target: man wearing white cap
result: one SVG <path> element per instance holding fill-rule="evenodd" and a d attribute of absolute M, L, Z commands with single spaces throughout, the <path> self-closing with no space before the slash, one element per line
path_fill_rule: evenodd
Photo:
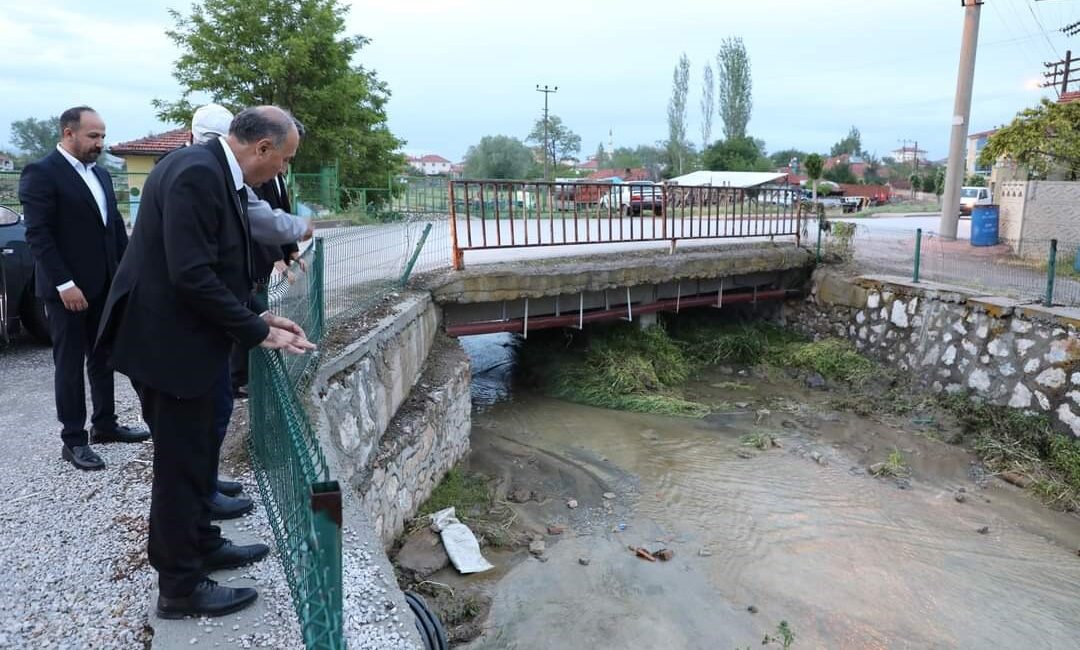
<path fill-rule="evenodd" d="M 270 204 L 258 198 L 250 187 L 245 187 L 248 198 L 248 213 L 252 238 L 260 244 L 270 246 L 282 246 L 310 239 L 313 232 L 311 221 L 271 208 Z M 203 144 L 215 138 L 228 134 L 233 117 L 232 113 L 219 104 L 210 103 L 199 108 L 193 114 L 191 129 L 192 144 Z"/>

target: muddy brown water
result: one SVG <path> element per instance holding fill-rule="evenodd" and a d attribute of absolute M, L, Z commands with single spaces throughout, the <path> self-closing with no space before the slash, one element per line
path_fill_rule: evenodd
<path fill-rule="evenodd" d="M 556 520 L 569 526 L 566 534 L 547 538 L 546 563 L 507 552 L 490 553 L 499 570 L 452 582 L 482 588 L 494 599 L 482 636 L 467 648 L 654 649 L 754 647 L 784 619 L 795 633 L 795 648 L 1080 648 L 1080 518 L 1049 510 L 1024 493 L 984 473 L 968 452 L 933 438 L 947 433 L 912 418 L 864 418 L 828 409 L 830 393 L 808 390 L 792 378 L 704 372 L 688 387 L 694 398 L 717 406 L 719 413 L 702 420 L 617 412 L 568 403 L 508 388 L 514 342 L 504 335 L 464 340 L 474 364 L 473 468 L 501 478 L 502 485 L 530 489 L 543 496 L 543 503 L 518 506 L 522 519 L 539 528 Z M 909 481 L 873 478 L 865 469 L 898 448 L 912 469 Z M 773 435 L 782 446 L 765 451 L 745 448 L 738 437 L 755 431 Z M 651 563 L 633 556 L 630 545 L 674 550 L 672 561 Z M 576 510 L 564 506 L 571 497 L 581 502 Z"/>

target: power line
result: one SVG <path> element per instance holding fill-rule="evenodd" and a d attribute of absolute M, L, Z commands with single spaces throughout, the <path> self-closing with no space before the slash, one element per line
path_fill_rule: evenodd
<path fill-rule="evenodd" d="M 1035 11 L 1032 3 L 1028 2 L 1026 5 L 1033 18 L 1035 19 L 1037 25 L 1042 31 L 1045 38 L 1052 52 L 1056 55 L 1059 54 L 1046 32 L 1046 30 Z"/>

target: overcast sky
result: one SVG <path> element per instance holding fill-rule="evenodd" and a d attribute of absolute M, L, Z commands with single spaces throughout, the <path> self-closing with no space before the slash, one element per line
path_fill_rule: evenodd
<path fill-rule="evenodd" d="M 881 156 L 896 148 L 900 139 L 917 139 L 933 160 L 946 157 L 963 15 L 959 0 L 856 0 L 723 2 L 699 0 L 549 0 L 542 2 L 479 0 L 353 0 L 348 29 L 373 39 L 358 61 L 377 72 L 393 91 L 388 110 L 393 133 L 407 140 L 408 153 L 436 153 L 456 161 L 483 135 L 504 134 L 524 138 L 542 110 L 543 95 L 535 91 L 536 84 L 559 85 L 550 109 L 582 137 L 583 155 L 608 142 L 610 129 L 616 147 L 664 140 L 673 66 L 684 51 L 692 63 L 688 136 L 700 144 L 701 69 L 713 59 L 724 36 L 742 36 L 752 63 L 754 109 L 748 131 L 773 151 L 789 147 L 825 151 L 853 125 L 860 127 L 865 148 Z M 172 127 L 157 121 L 150 103 L 155 97 L 174 99 L 180 92 L 170 73 L 178 51 L 162 33 L 171 23 L 166 9 L 188 10 L 187 0 L 101 0 L 94 4 L 72 0 L 0 0 L 0 147 L 9 145 L 9 123 L 28 116 L 45 117 L 82 102 L 96 107 L 105 119 L 113 143 Z M 987 0 L 983 8 L 971 124 L 972 132 L 1000 125 L 1050 91 L 1032 88 L 1047 61 L 1061 59 L 1069 46 L 1080 51 L 1080 39 L 1064 37 L 1059 28 L 1080 19 L 1080 2 L 1069 0 Z M 713 127 L 713 139 L 722 135 L 718 116 Z"/>

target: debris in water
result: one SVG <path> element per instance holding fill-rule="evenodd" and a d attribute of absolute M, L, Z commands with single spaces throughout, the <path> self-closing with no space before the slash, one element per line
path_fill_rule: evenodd
<path fill-rule="evenodd" d="M 579 505 L 577 500 L 575 499 L 571 499 L 567 501 L 567 507 L 571 509 L 576 509 Z"/>
<path fill-rule="evenodd" d="M 1032 483 L 1031 478 L 1018 472 L 1006 470 L 1001 472 L 998 476 L 1003 480 L 1011 484 L 1024 489 L 1028 488 Z"/>
<path fill-rule="evenodd" d="M 698 555 L 701 557 L 709 557 L 713 555 L 712 551 L 708 549 L 703 548 L 698 551 Z"/>
<path fill-rule="evenodd" d="M 656 562 L 657 560 L 655 556 L 654 556 L 647 550 L 644 548 L 632 546 L 628 547 L 630 551 L 634 552 L 637 556 L 647 560 L 651 562 Z"/>
<path fill-rule="evenodd" d="M 655 557 L 663 561 L 668 561 L 672 559 L 674 555 L 673 551 L 667 548 L 663 548 L 653 553 Z"/>
<path fill-rule="evenodd" d="M 988 534 L 989 530 L 989 526 L 983 526 L 977 530 L 978 533 L 983 535 Z"/>
<path fill-rule="evenodd" d="M 966 502 L 966 495 L 962 492 L 957 492 L 954 496 L 955 500 L 959 503 L 963 503 Z"/>
<path fill-rule="evenodd" d="M 591 562 L 591 559 L 586 557 L 582 557 L 578 559 L 579 564 L 583 566 L 589 566 Z"/>
<path fill-rule="evenodd" d="M 532 541 L 529 546 L 529 552 L 534 555 L 540 556 L 545 552 L 546 548 L 545 542 L 541 540 L 536 541 Z"/>
<path fill-rule="evenodd" d="M 754 605 L 752 604 L 747 607 L 747 611 L 752 614 L 755 614 L 759 612 L 758 608 Z"/>
<path fill-rule="evenodd" d="M 523 503 L 527 502 L 531 499 L 532 495 L 529 490 L 521 489 L 520 488 L 512 491 L 508 496 L 509 501 L 516 503 Z"/>
<path fill-rule="evenodd" d="M 606 492 L 602 495 L 604 499 L 610 500 L 615 499 L 616 495 L 612 492 Z"/>
<path fill-rule="evenodd" d="M 566 530 L 565 526 L 555 524 L 557 525 L 550 525 L 546 528 L 549 535 L 562 535 Z"/>

